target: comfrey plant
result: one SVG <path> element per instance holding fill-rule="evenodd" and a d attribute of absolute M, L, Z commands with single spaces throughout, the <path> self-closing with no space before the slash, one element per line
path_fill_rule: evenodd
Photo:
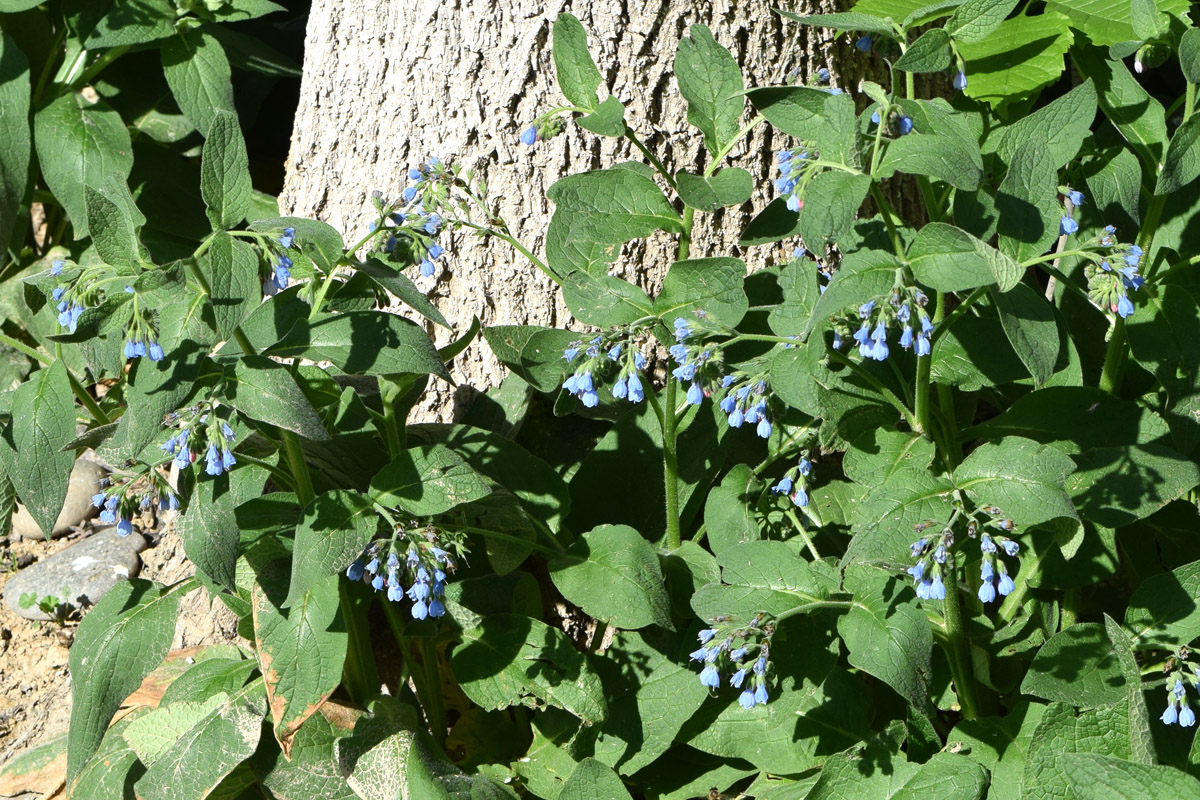
<path fill-rule="evenodd" d="M 1199 578 L 1200 326 L 1193 236 L 1200 207 L 1196 101 L 1200 38 L 1179 2 L 1140 3 L 1103 13 L 1062 3 L 1024 8 L 994 0 L 901 5 L 864 0 L 845 13 L 787 18 L 841 32 L 889 80 L 842 87 L 826 67 L 781 86 L 747 86 L 737 61 L 705 26 L 692 26 L 674 56 L 675 79 L 698 143 L 678 165 L 645 143 L 668 140 L 606 95 L 581 22 L 565 13 L 553 25 L 553 57 L 565 103 L 511 129 L 529 159 L 570 128 L 623 140 L 640 159 L 559 179 L 543 256 L 515 237 L 475 172 L 441 153 L 388 180 L 350 244 L 326 224 L 259 209 L 236 116 L 172 82 L 176 103 L 196 128 L 209 230 L 165 251 L 121 172 L 70 185 L 52 148 L 8 175 L 27 176 L 70 234 L 21 249 L 12 269 L 23 329 L 7 323 L 0 341 L 28 359 L 28 378 L 4 395 L 3 482 L 45 528 L 55 521 L 75 451 L 91 447 L 116 469 L 93 498 L 102 523 L 130 536 L 158 515 L 171 515 L 198 576 L 169 586 L 139 579 L 118 586 L 82 619 L 71 656 L 73 707 L 67 782 L 73 797 L 150 797 L 694 797 L 882 797 L 938 785 L 954 796 L 1193 796 L 1200 622 L 1192 606 Z M 422 291 L 442 278 L 466 233 L 509 245 L 561 287 L 572 330 L 496 324 L 480 335 L 511 374 L 453 425 L 408 423 L 408 412 L 482 327 L 476 322 L 439 350 L 425 327 L 451 327 Z M 201 586 L 238 616 L 247 652 L 200 660 L 170 687 L 159 708 L 109 720 L 168 651 L 181 595 Z M 80 83 L 48 79 L 40 91 L 13 57 L 6 24 L 0 91 L 32 100 L 34 132 L 68 111 L 105 135 L 72 139 L 93 164 L 119 164 L 128 135 L 114 111 L 83 105 Z M 170 55 L 200 70 L 223 5 L 191 4 L 165 21 L 186 46 Z M 638 285 L 609 274 L 631 239 L 675 236 L 676 257 L 663 274 L 622 262 Z M 715 211 L 745 222 L 737 253 L 706 251 L 695 218 Z M 919 97 L 917 73 L 942 73 L 952 95 Z M 122 53 L 98 48 L 88 80 Z M 398 297 L 421 321 L 386 311 Z"/>

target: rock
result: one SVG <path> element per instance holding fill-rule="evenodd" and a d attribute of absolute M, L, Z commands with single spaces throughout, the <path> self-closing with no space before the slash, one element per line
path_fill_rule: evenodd
<path fill-rule="evenodd" d="M 71 473 L 65 503 L 56 521 L 51 538 L 61 538 L 99 511 L 91 503 L 91 497 L 99 491 L 99 483 L 106 475 L 105 470 L 96 463 L 85 458 L 76 461 Z M 44 534 L 27 510 L 19 502 L 12 519 L 12 540 L 44 539 Z"/>
<path fill-rule="evenodd" d="M 114 526 L 102 530 L 17 573 L 4 585 L 4 600 L 9 609 L 19 616 L 33 620 L 48 620 L 52 618 L 35 605 L 23 609 L 20 604 L 21 595 L 32 593 L 39 598 L 49 595 L 58 597 L 74 610 L 93 605 L 118 582 L 135 576 L 140 566 L 139 552 L 145 549 L 147 540 L 137 531 L 126 537 L 119 536 Z"/>

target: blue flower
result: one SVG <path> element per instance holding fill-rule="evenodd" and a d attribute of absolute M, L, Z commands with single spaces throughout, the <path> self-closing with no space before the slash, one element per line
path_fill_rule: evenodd
<path fill-rule="evenodd" d="M 817 70 L 815 77 L 817 82 L 823 84 L 828 83 L 831 77 L 828 69 L 822 67 Z"/>
<path fill-rule="evenodd" d="M 839 95 L 843 94 L 843 90 L 837 87 L 832 87 L 827 90 L 831 95 Z"/>
<path fill-rule="evenodd" d="M 222 450 L 222 455 L 221 459 L 223 468 L 227 471 L 231 469 L 237 462 L 232 452 L 227 449 Z"/>
<path fill-rule="evenodd" d="M 728 425 L 732 428 L 739 428 L 745 422 L 745 415 L 740 407 L 736 407 L 728 418 Z"/>
<path fill-rule="evenodd" d="M 690 659 L 696 661 L 706 661 L 708 654 L 708 648 L 702 647 L 690 654 Z"/>
<path fill-rule="evenodd" d="M 350 580 L 356 582 L 362 580 L 364 573 L 364 566 L 361 560 L 356 560 L 346 569 L 346 577 Z"/>
<path fill-rule="evenodd" d="M 156 362 L 160 361 L 166 356 L 159 342 L 156 341 L 151 343 L 148 348 L 148 356 L 151 361 Z"/>
<path fill-rule="evenodd" d="M 1009 557 L 1013 557 L 1017 555 L 1020 549 L 1018 543 L 1010 539 L 1003 541 L 1001 546 Z"/>
<path fill-rule="evenodd" d="M 768 419 L 764 416 L 761 416 L 757 424 L 756 432 L 759 437 L 766 439 L 770 437 L 772 430 L 772 425 Z"/>
<path fill-rule="evenodd" d="M 76 332 L 78 320 L 84 311 L 84 307 L 73 303 L 69 305 L 60 304 L 60 312 L 58 316 L 58 321 L 61 326 L 67 329 L 70 334 Z"/>
<path fill-rule="evenodd" d="M 424 600 L 419 600 L 413 604 L 411 612 L 414 619 L 420 620 L 427 619 L 429 612 L 428 606 Z"/>
<path fill-rule="evenodd" d="M 906 135 L 911 132 L 913 125 L 911 118 L 900 116 L 898 122 L 898 128 L 901 136 Z"/>
<path fill-rule="evenodd" d="M 756 704 L 755 693 L 751 688 L 747 687 L 739 696 L 738 701 L 741 707 L 748 710 L 753 708 Z"/>
<path fill-rule="evenodd" d="M 376 591 L 381 591 L 384 587 L 385 583 L 384 578 L 382 574 L 376 574 L 372 580 L 371 583 L 372 588 Z"/>
<path fill-rule="evenodd" d="M 124 537 L 132 534 L 133 528 L 130 519 L 122 518 L 117 523 L 116 528 L 118 535 Z"/>
<path fill-rule="evenodd" d="M 720 687 L 720 679 L 718 671 L 712 664 L 708 664 L 700 673 L 699 678 L 702 685 L 714 689 Z"/>
<path fill-rule="evenodd" d="M 295 229 L 292 227 L 288 227 L 283 230 L 283 234 L 279 241 L 281 246 L 286 249 L 291 248 L 294 241 Z"/>
<path fill-rule="evenodd" d="M 704 394 L 702 390 L 696 382 L 692 382 L 687 392 L 686 399 L 689 404 L 696 405 L 702 404 L 704 398 Z"/>
<path fill-rule="evenodd" d="M 786 205 L 789 211 L 798 212 L 801 207 L 801 202 L 799 197 L 793 194 L 788 199 Z"/>
<path fill-rule="evenodd" d="M 521 143 L 532 147 L 537 141 L 537 132 L 536 127 L 531 126 L 524 131 L 523 131 L 520 137 Z"/>
<path fill-rule="evenodd" d="M 407 203 L 411 203 L 417 197 L 417 188 L 411 186 L 405 188 L 402 193 L 403 200 Z"/>
<path fill-rule="evenodd" d="M 870 118 L 871 123 L 875 124 L 879 124 L 881 120 L 879 110 L 874 110 Z"/>
<path fill-rule="evenodd" d="M 55 301 L 60 301 L 65 291 L 64 287 L 55 287 L 52 291 L 52 296 Z"/>
<path fill-rule="evenodd" d="M 221 474 L 223 470 L 222 462 L 216 445 L 210 443 L 206 455 L 206 473 L 211 476 L 217 476 Z"/>
<path fill-rule="evenodd" d="M 1075 234 L 1078 230 L 1078 223 L 1070 217 L 1063 215 L 1060 220 L 1060 234 L 1065 235 Z"/>
<path fill-rule="evenodd" d="M 913 331 L 910 325 L 904 325 L 899 343 L 902 348 L 906 350 L 912 346 L 913 340 Z"/>
<path fill-rule="evenodd" d="M 1173 724 L 1179 719 L 1179 714 L 1177 704 L 1172 696 L 1167 707 L 1160 718 L 1163 723 L 1167 725 Z"/>
<path fill-rule="evenodd" d="M 965 89 L 968 83 L 965 71 L 961 70 L 954 77 L 952 82 L 953 88 L 960 91 Z"/>
<path fill-rule="evenodd" d="M 1178 717 L 1180 726 L 1185 728 L 1195 725 L 1196 719 L 1195 713 L 1190 707 L 1185 705 L 1180 711 Z"/>
<path fill-rule="evenodd" d="M 886 343 L 886 329 L 882 320 L 879 320 L 871 336 L 873 344 L 870 348 L 869 356 L 875 360 L 880 361 L 885 360 L 889 354 L 889 350 Z"/>
<path fill-rule="evenodd" d="M 754 697 L 756 704 L 764 704 L 768 703 L 769 699 L 768 693 L 764 684 L 760 683 L 755 692 Z"/>
<path fill-rule="evenodd" d="M 628 398 L 630 402 L 636 403 L 640 403 L 645 397 L 642 383 L 637 375 L 630 375 L 627 380 L 628 392 Z"/>
<path fill-rule="evenodd" d="M 735 662 L 740 661 L 745 657 L 747 650 L 744 646 L 731 651 L 729 655 L 730 659 Z"/>
<path fill-rule="evenodd" d="M 622 378 L 619 378 L 614 384 L 611 391 L 614 398 L 623 399 L 627 397 L 628 391 L 626 380 Z"/>
<path fill-rule="evenodd" d="M 742 685 L 747 674 L 746 669 L 740 669 L 733 674 L 733 675 L 730 679 L 730 685 L 734 688 L 740 688 Z"/>
<path fill-rule="evenodd" d="M 929 595 L 930 599 L 935 599 L 944 600 L 946 595 L 946 588 L 940 575 L 935 575 L 929 590 Z"/>
<path fill-rule="evenodd" d="M 998 591 L 1001 596 L 1006 596 L 1015 590 L 1015 585 L 1011 577 L 1006 573 L 1002 572 L 998 584 Z"/>
<path fill-rule="evenodd" d="M 439 618 L 445 615 L 446 611 L 445 605 L 441 599 L 435 598 L 429 603 L 429 616 Z"/>
<path fill-rule="evenodd" d="M 1127 318 L 1134 313 L 1134 306 L 1127 296 L 1122 296 L 1119 300 L 1117 306 L 1117 312 L 1120 317 Z"/>
<path fill-rule="evenodd" d="M 704 629 L 699 632 L 698 639 L 702 644 L 706 644 L 714 638 L 718 632 L 716 629 Z"/>
<path fill-rule="evenodd" d="M 755 674 L 761 677 L 765 674 L 766 666 L 766 658 L 760 655 L 753 666 L 753 670 Z"/>
<path fill-rule="evenodd" d="M 420 264 L 420 272 L 425 277 L 431 277 L 435 274 L 436 268 L 434 263 L 428 259 L 423 259 Z"/>
<path fill-rule="evenodd" d="M 49 270 L 49 273 L 56 276 L 61 275 L 64 265 L 64 261 L 60 260 L 53 261 Z"/>
<path fill-rule="evenodd" d="M 391 580 L 392 576 L 389 576 L 389 583 L 387 591 L 387 599 L 392 602 L 401 602 L 404 598 L 404 592 L 398 580 Z"/>
<path fill-rule="evenodd" d="M 809 502 L 809 496 L 803 487 L 798 487 L 792 498 L 795 505 L 799 507 L 806 507 Z"/>
<path fill-rule="evenodd" d="M 978 593 L 979 600 L 985 604 L 994 601 L 996 597 L 996 590 L 994 584 L 989 580 L 981 584 Z"/>
<path fill-rule="evenodd" d="M 875 305 L 875 300 L 870 300 L 860 306 L 858 313 L 860 318 L 865 320 L 869 317 Z"/>
<path fill-rule="evenodd" d="M 855 47 L 865 53 L 870 52 L 873 43 L 871 35 L 864 35 L 855 41 Z"/>
<path fill-rule="evenodd" d="M 790 493 L 793 487 L 793 481 L 790 475 L 786 475 L 772 488 L 772 492 L 779 494 L 786 494 Z"/>
<path fill-rule="evenodd" d="M 105 494 L 103 492 L 92 495 L 91 501 L 93 506 L 98 509 L 102 507 L 105 503 L 107 498 Z"/>
<path fill-rule="evenodd" d="M 1068 193 L 1069 199 L 1074 206 L 1079 206 L 1083 205 L 1085 201 L 1085 197 L 1081 191 L 1073 190 Z"/>

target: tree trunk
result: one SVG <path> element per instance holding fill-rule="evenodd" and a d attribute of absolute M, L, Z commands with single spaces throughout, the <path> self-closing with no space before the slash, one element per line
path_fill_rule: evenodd
<path fill-rule="evenodd" d="M 569 124 L 566 133 L 530 148 L 519 143 L 519 134 L 537 116 L 563 101 L 555 86 L 551 54 L 551 25 L 561 10 L 580 17 L 608 90 L 626 105 L 629 124 L 670 169 L 702 169 L 704 153 L 699 134 L 688 126 L 672 67 L 676 45 L 692 23 L 706 24 L 741 64 L 748 87 L 782 83 L 794 74 L 807 79 L 819 68 L 850 76 L 829 60 L 835 40 L 830 30 L 805 28 L 770 11 L 778 0 L 681 0 L 657 4 L 515 0 L 500 3 L 470 0 L 460 3 L 314 0 L 307 32 L 303 81 L 281 207 L 291 213 L 318 217 L 338 227 L 351 240 L 363 233 L 372 216 L 370 193 L 377 189 L 394 198 L 407 183 L 407 169 L 435 156 L 475 168 L 485 178 L 492 198 L 518 238 L 539 254 L 552 210 L 544 192 L 559 177 L 641 157 L 626 141 L 601 138 Z M 460 233 L 447 247 L 439 277 L 419 284 L 460 330 L 477 314 L 485 324 L 562 325 L 570 319 L 552 282 L 501 241 L 483 242 Z M 755 269 L 789 252 L 795 242 L 741 252 L 735 241 L 752 214 L 766 205 L 774 172 L 772 153 L 789 144 L 764 125 L 733 152 L 733 162 L 751 171 L 759 185 L 749 205 L 698 216 L 691 255 L 739 255 Z M 450 420 L 470 392 L 495 385 L 504 372 L 481 341 L 458 358 L 453 369 L 459 392 L 440 384 L 415 414 L 422 419 Z M 674 242 L 666 235 L 627 245 L 612 271 L 654 290 L 674 256 Z M 859 72 L 867 65 L 843 35 L 836 50 Z M 804 14 L 834 10 L 817 4 L 793 9 Z"/>

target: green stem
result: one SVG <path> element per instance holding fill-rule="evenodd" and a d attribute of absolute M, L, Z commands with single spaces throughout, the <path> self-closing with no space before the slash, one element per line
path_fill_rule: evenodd
<path fill-rule="evenodd" d="M 876 184 L 872 182 L 869 190 L 884 219 L 895 252 L 898 258 L 904 260 L 905 255 L 903 246 L 895 223 L 893 211 Z"/>
<path fill-rule="evenodd" d="M 47 366 L 53 363 L 54 359 L 46 355 L 39 352 L 35 349 L 16 339 L 0 332 L 0 342 Z"/>
<path fill-rule="evenodd" d="M 871 374 L 840 351 L 829 349 L 827 353 L 828 357 L 848 367 L 858 376 L 867 382 L 891 404 L 892 404 L 914 430 L 918 429 L 916 418 L 897 395 Z"/>
<path fill-rule="evenodd" d="M 1099 388 L 1109 394 L 1115 394 L 1119 391 L 1123 376 L 1126 359 L 1125 346 L 1127 341 L 1125 319 L 1117 317 L 1114 322 L 1112 333 L 1108 343 L 1103 367 L 1099 382 Z"/>
<path fill-rule="evenodd" d="M 515 249 L 540 270 L 556 284 L 561 286 L 563 280 L 547 266 L 548 265 L 538 258 L 518 240 L 507 231 L 489 227 L 464 220 L 457 220 L 458 224 L 496 237 L 506 242 Z"/>
<path fill-rule="evenodd" d="M 712 175 L 738 142 L 752 131 L 756 126 L 765 121 L 765 117 L 759 116 L 753 119 L 748 123 L 714 156 L 713 160 L 705 171 L 703 176 L 708 177 Z"/>
<path fill-rule="evenodd" d="M 436 644 L 429 640 L 422 638 L 417 641 L 424 672 L 424 681 L 416 684 L 419 690 L 423 686 L 424 692 L 421 698 L 425 711 L 431 734 L 438 745 L 444 749 L 447 730 L 445 711 L 437 659 Z"/>
<path fill-rule="evenodd" d="M 514 536 L 496 531 L 475 527 L 452 524 L 448 526 L 456 530 L 502 541 L 509 542 L 527 547 L 549 556 L 562 556 L 566 551 L 560 544 L 553 540 L 555 547 L 551 548 L 534 543 L 525 538 Z"/>
<path fill-rule="evenodd" d="M 677 185 L 674 177 L 665 167 L 661 162 L 641 141 L 630 126 L 626 125 L 624 135 L 650 162 L 654 167 L 667 182 L 673 190 L 677 190 Z"/>
<path fill-rule="evenodd" d="M 1183 122 L 1187 122 L 1194 110 L 1196 89 L 1196 84 L 1189 82 L 1186 87 L 1183 111 Z"/>
<path fill-rule="evenodd" d="M 1072 588 L 1064 591 L 1064 595 L 1061 612 L 1060 623 L 1060 630 L 1064 630 L 1069 627 L 1075 624 L 1078 618 L 1078 613 L 1081 597 L 1081 593 L 1079 588 Z"/>
<path fill-rule="evenodd" d="M 681 535 L 677 448 L 678 424 L 676 415 L 677 397 L 677 383 L 668 376 L 663 406 L 661 413 L 662 426 L 667 538 L 668 549 L 673 550 L 680 548 L 682 539 Z M 683 227 L 678 244 L 677 261 L 687 260 L 690 252 L 690 241 L 694 215 L 693 208 L 687 207 L 683 215 Z"/>
<path fill-rule="evenodd" d="M 814 560 L 820 560 L 821 556 L 813 541 L 800 521 L 796 516 L 792 508 L 786 508 L 785 513 L 788 518 L 793 524 L 795 528 L 804 541 Z"/>
<path fill-rule="evenodd" d="M 931 338 L 931 345 L 937 342 L 940 336 L 951 328 L 958 318 L 966 313 L 973 304 L 987 292 L 987 287 L 979 287 L 974 290 L 952 311 L 936 326 Z"/>
<path fill-rule="evenodd" d="M 72 392 L 87 409 L 95 421 L 101 425 L 107 425 L 112 421 L 110 417 L 103 412 L 87 390 L 73 373 L 67 369 L 68 378 L 71 385 Z"/>
<path fill-rule="evenodd" d="M 301 507 L 306 507 L 315 499 L 315 495 L 310 475 L 297 434 L 290 431 L 281 429 L 280 433 L 285 449 L 285 454 L 293 479 L 298 500 Z"/>
<path fill-rule="evenodd" d="M 111 48 L 103 52 L 96 61 L 81 74 L 78 78 L 71 82 L 72 89 L 85 86 L 110 64 L 130 49 L 129 45 Z"/>
<path fill-rule="evenodd" d="M 942 455 L 951 470 L 962 461 L 961 447 L 958 441 L 956 413 L 953 394 L 949 386 L 937 383 L 938 402 L 941 414 L 942 424 Z M 946 293 L 938 293 L 936 306 L 933 321 L 936 329 L 944 324 L 946 313 L 947 297 Z M 932 362 L 931 357 L 925 357 L 925 361 Z"/>
<path fill-rule="evenodd" d="M 343 669 L 343 682 L 354 703 L 365 707 L 367 701 L 379 693 L 380 680 L 376 667 L 370 640 L 369 624 L 367 615 L 372 601 L 372 595 L 361 590 L 361 585 L 339 578 L 339 589 L 340 607 L 348 637 L 348 647 Z"/>
<path fill-rule="evenodd" d="M 981 688 L 974 678 L 964 626 L 959 589 L 957 564 L 951 562 L 949 580 L 946 581 L 946 596 L 943 604 L 948 654 L 954 681 L 964 717 L 968 719 L 976 718 L 981 710 L 980 695 Z"/>

